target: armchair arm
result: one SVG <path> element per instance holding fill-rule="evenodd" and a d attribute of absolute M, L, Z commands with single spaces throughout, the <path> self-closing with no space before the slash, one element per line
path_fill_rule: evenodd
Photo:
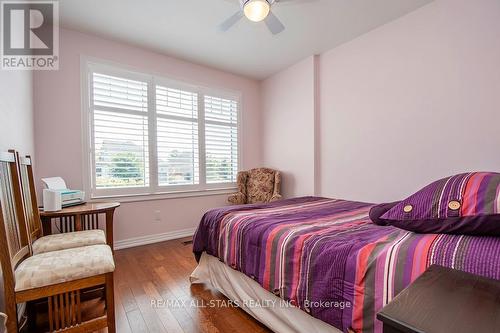
<path fill-rule="evenodd" d="M 275 201 L 280 200 L 282 199 L 282 195 L 278 194 L 274 194 L 270 200 L 270 202 L 271 202 Z"/>
<path fill-rule="evenodd" d="M 280 171 L 276 171 L 275 175 L 274 184 L 273 194 L 270 200 L 272 203 L 272 201 L 276 201 L 282 199 L 282 195 L 280 194 L 281 190 L 281 173 Z"/>
<path fill-rule="evenodd" d="M 228 198 L 228 202 L 229 202 L 236 205 L 243 204 L 245 204 L 247 199 L 245 194 L 241 193 L 242 192 L 238 192 L 236 193 L 230 194 Z"/>

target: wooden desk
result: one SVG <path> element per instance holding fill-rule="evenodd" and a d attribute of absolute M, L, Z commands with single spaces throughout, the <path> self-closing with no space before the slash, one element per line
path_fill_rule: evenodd
<path fill-rule="evenodd" d="M 482 277 L 460 271 L 433 265 L 408 287 L 399 294 L 377 314 L 377 318 L 383 322 L 383 333 L 440 333 L 444 332 L 463 333 L 470 333 L 481 332 L 496 333 L 500 332 L 500 281 Z"/>
<path fill-rule="evenodd" d="M 48 235 L 52 234 L 52 220 L 55 219 L 59 221 L 59 226 L 60 232 L 66 232 L 99 229 L 99 215 L 101 214 L 105 215 L 106 233 L 106 240 L 108 245 L 113 249 L 113 218 L 115 209 L 120 206 L 120 203 L 114 202 L 109 203 L 88 203 L 81 205 L 64 208 L 59 211 L 50 212 L 40 211 L 40 217 L 42 222 L 43 232 L 44 235 Z"/>

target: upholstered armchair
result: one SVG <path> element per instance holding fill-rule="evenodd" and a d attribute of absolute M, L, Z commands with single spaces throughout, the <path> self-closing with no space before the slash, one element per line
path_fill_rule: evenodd
<path fill-rule="evenodd" d="M 233 204 L 267 203 L 281 199 L 280 191 L 281 185 L 281 172 L 267 168 L 256 168 L 248 171 L 242 171 L 237 174 L 238 193 L 230 194 L 228 201 Z"/>

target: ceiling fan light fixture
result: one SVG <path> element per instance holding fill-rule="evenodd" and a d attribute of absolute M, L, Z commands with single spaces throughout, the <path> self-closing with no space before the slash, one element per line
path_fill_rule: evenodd
<path fill-rule="evenodd" d="M 270 9 L 270 3 L 266 0 L 250 0 L 245 3 L 244 8 L 244 13 L 246 17 L 250 20 L 254 22 L 259 22 L 265 19 L 269 15 Z"/>

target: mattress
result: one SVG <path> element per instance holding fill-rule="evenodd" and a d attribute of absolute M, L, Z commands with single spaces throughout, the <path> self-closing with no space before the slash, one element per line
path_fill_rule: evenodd
<path fill-rule="evenodd" d="M 193 250 L 199 260 L 203 253 L 216 257 L 228 267 L 243 274 L 269 293 L 300 309 L 305 313 L 345 332 L 351 330 L 357 332 L 382 332 L 382 324 L 376 318 L 376 313 L 431 265 L 436 264 L 500 280 L 500 238 L 457 235 L 431 234 L 417 234 L 389 226 L 379 226 L 372 223 L 367 215 L 373 204 L 335 199 L 312 197 L 304 197 L 264 204 L 224 207 L 208 211 L 203 217 L 194 237 Z"/>

